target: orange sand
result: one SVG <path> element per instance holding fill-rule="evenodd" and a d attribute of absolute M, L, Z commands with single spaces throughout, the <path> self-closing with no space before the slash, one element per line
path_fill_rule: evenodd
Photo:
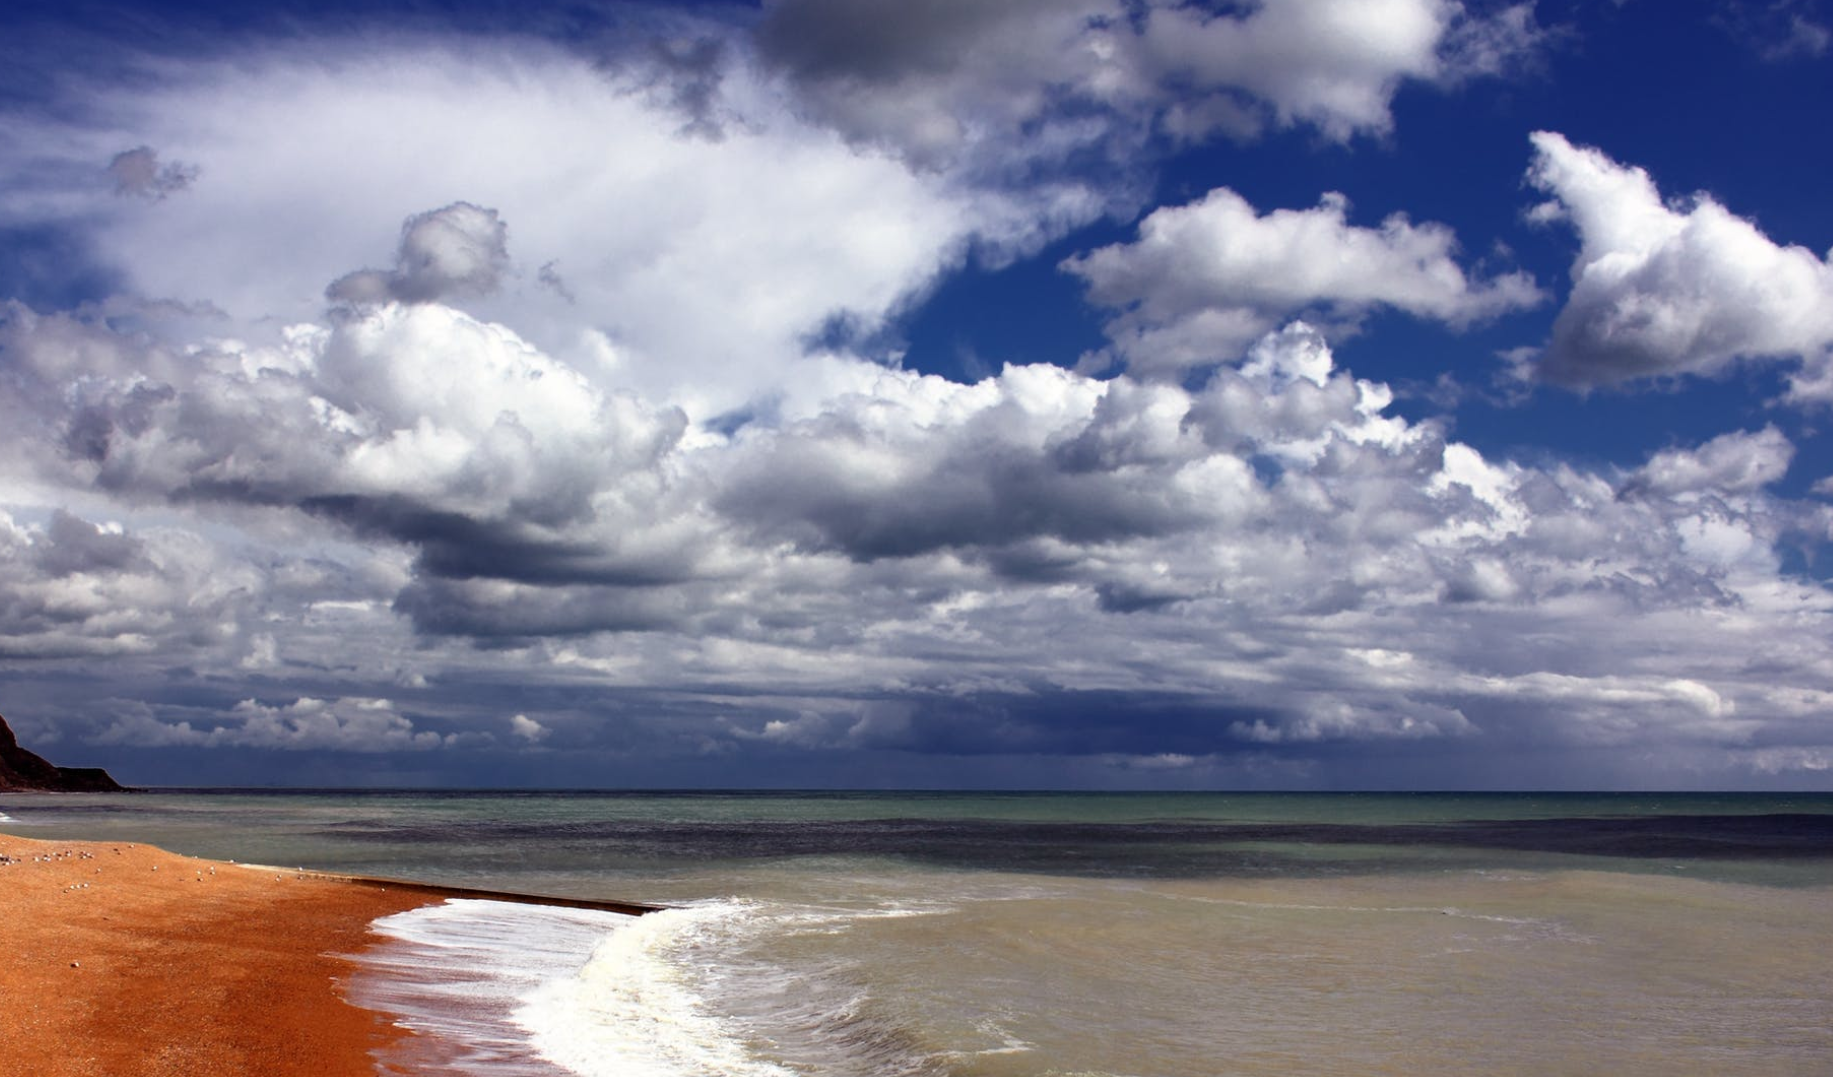
<path fill-rule="evenodd" d="M 341 999 L 336 984 L 353 970 L 346 957 L 368 946 L 372 920 L 439 900 L 436 895 L 410 887 L 365 885 L 293 872 L 263 871 L 171 854 L 152 847 L 106 842 L 44 842 L 0 834 L 0 932 L 0 1073 L 49 1077 L 135 1077 L 139 1075 L 302 1077 L 366 1077 L 377 1072 L 372 1052 L 405 1034 L 381 1015 L 354 1007 Z"/>

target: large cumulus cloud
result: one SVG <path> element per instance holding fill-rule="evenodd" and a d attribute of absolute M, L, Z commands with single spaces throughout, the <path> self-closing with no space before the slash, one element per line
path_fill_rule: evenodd
<path fill-rule="evenodd" d="M 658 466 L 684 432 L 686 420 L 676 409 L 650 407 L 626 394 L 603 392 L 507 330 L 436 304 L 389 304 L 324 326 L 296 325 L 279 348 L 252 348 L 229 342 L 182 352 L 70 318 L 14 309 L 4 345 L 27 388 L 19 395 L 59 409 L 25 418 L 45 437 L 33 443 L 39 477 L 112 491 L 127 499 L 294 509 L 341 522 L 357 534 L 410 540 L 441 575 L 474 576 L 484 564 L 503 576 L 670 577 L 694 552 L 632 523 L 661 515 L 644 510 L 667 492 Z"/>
<path fill-rule="evenodd" d="M 1751 223 L 1702 193 L 1682 204 L 1665 201 L 1646 170 L 1617 163 L 1598 149 L 1576 146 L 1559 134 L 1541 131 L 1532 137 L 1536 156 L 1528 179 L 1554 198 L 1536 211 L 1541 220 L 1569 220 L 1582 243 L 1572 270 L 1573 286 L 1537 370 L 1549 380 L 1579 387 L 1610 385 L 1645 378 L 1719 372 L 1738 359 L 1786 359 L 1800 364 L 1789 394 L 1800 401 L 1833 400 L 1827 352 L 1833 347 L 1833 264 L 1803 247 L 1778 245 Z"/>

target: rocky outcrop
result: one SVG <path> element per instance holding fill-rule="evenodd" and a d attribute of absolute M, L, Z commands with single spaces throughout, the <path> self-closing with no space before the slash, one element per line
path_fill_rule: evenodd
<path fill-rule="evenodd" d="M 19 746 L 15 734 L 0 716 L 0 791 L 51 791 L 90 792 L 123 791 L 122 787 L 104 769 L 58 767 L 32 752 Z"/>

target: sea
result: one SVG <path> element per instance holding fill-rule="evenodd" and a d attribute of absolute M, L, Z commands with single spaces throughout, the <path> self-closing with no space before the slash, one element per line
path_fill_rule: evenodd
<path fill-rule="evenodd" d="M 463 899 L 384 918 L 342 991 L 417 1031 L 377 1061 L 380 1071 L 504 1077 L 1218 1077 L 1222 1075 L 1833 1075 L 1833 795 L 1153 794 L 730 792 L 513 792 L 165 790 L 131 795 L 0 795 L 0 829 L 32 837 L 135 841 L 205 857 L 662 908 L 646 915 Z"/>

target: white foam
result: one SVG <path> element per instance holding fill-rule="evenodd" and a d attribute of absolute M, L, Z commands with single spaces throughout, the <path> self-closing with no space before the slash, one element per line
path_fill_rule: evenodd
<path fill-rule="evenodd" d="M 942 1057 L 927 1054 L 868 994 L 850 956 L 801 952 L 785 966 L 783 943 L 839 931 L 863 921 L 927 915 L 950 907 L 940 903 L 855 909 L 724 900 L 665 910 L 640 917 L 473 900 L 457 900 L 384 918 L 374 926 L 393 941 L 359 958 L 366 971 L 352 988 L 353 1002 L 398 1015 L 401 1024 L 424 1035 L 398 1048 L 397 1069 L 465 1073 L 469 1077 L 793 1077 L 804 1072 L 901 1077 L 941 1072 Z M 987 1028 L 992 1053 L 1021 1053 L 1032 1046 Z"/>
<path fill-rule="evenodd" d="M 695 973 L 719 959 L 715 936 L 723 925 L 747 915 L 746 905 L 725 903 L 651 913 L 643 917 L 478 900 L 455 900 L 381 919 L 374 928 L 394 941 L 360 957 L 366 973 L 352 986 L 355 1002 L 398 1015 L 399 1023 L 426 1038 L 401 1047 L 436 1060 L 440 1067 L 480 1077 L 604 1077 L 705 1077 L 795 1077 L 791 1071 L 753 1057 L 739 1038 L 709 1009 L 693 983 Z"/>
<path fill-rule="evenodd" d="M 398 1023 L 425 1038 L 400 1045 L 403 1052 L 435 1056 L 455 1071 L 487 1077 L 555 1077 L 566 1072 L 541 1059 L 513 1015 L 525 996 L 553 980 L 574 975 L 598 940 L 631 919 L 620 914 L 476 900 L 455 900 L 383 918 L 372 926 L 393 941 L 360 957 L 363 972 L 351 986 L 354 1002 L 396 1015 Z"/>
<path fill-rule="evenodd" d="M 721 936 L 751 913 L 751 907 L 734 901 L 651 913 L 631 921 L 604 937 L 575 976 L 553 980 L 526 996 L 514 1019 L 529 1032 L 541 1055 L 580 1077 L 669 1077 L 716 1074 L 726 1077 L 794 1077 L 793 1071 L 756 1057 L 731 1027 L 709 1008 L 695 981 L 695 973 L 721 957 Z"/>

